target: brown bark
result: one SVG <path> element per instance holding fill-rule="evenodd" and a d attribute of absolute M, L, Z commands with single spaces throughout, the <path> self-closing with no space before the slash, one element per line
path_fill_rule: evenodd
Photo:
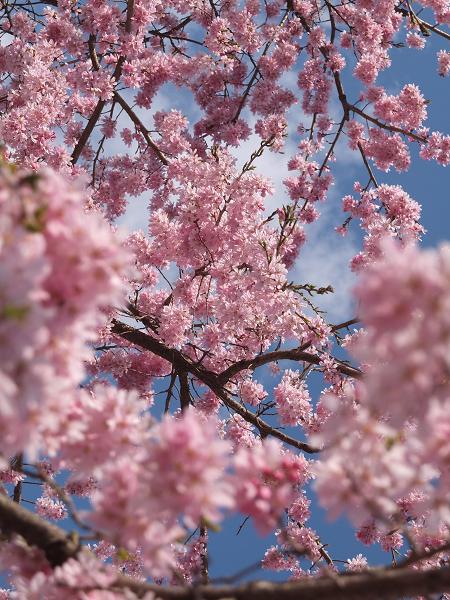
<path fill-rule="evenodd" d="M 67 560 L 76 556 L 80 550 L 80 546 L 76 535 L 70 534 L 63 530 L 45 521 L 35 514 L 30 512 L 4 494 L 0 494 L 0 529 L 2 533 L 9 537 L 15 534 L 20 535 L 29 545 L 38 547 L 42 549 L 47 559 L 52 566 L 57 566 L 62 564 Z"/>
<path fill-rule="evenodd" d="M 160 341 L 144 332 L 129 326 L 117 320 L 113 320 L 111 332 L 142 348 L 150 351 L 171 363 L 177 372 L 183 372 L 192 374 L 198 380 L 207 386 L 221 399 L 223 403 L 257 428 L 263 437 L 270 435 L 291 446 L 308 453 L 317 453 L 319 449 L 298 440 L 270 426 L 262 419 L 249 410 L 242 404 L 230 396 L 224 388 L 220 375 L 215 374 L 188 360 L 182 353 L 175 349 L 168 348 Z M 303 360 L 297 357 L 291 360 Z M 313 358 L 318 361 L 318 356 Z"/>
<path fill-rule="evenodd" d="M 154 591 L 161 600 L 236 600 L 393 600 L 408 597 L 413 598 L 423 594 L 440 593 L 450 590 L 450 566 L 423 571 L 404 568 L 390 568 L 370 570 L 364 573 L 327 576 L 304 581 L 283 583 L 255 582 L 238 586 L 200 586 L 196 588 L 181 588 L 175 587 L 165 588 L 136 583 L 130 584 L 129 580 L 120 580 L 119 587 L 127 586 L 135 592 L 139 597 L 143 597 L 147 591 Z"/>

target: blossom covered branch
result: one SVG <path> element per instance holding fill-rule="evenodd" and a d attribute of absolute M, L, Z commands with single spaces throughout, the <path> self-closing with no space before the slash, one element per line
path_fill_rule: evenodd
<path fill-rule="evenodd" d="M 128 589 L 134 593 L 136 598 L 151 598 L 153 593 L 162 600 L 194 600 L 200 594 L 204 599 L 218 600 L 229 598 L 235 600 L 288 600 L 300 597 L 313 600 L 319 593 L 321 598 L 364 599 L 379 597 L 394 599 L 404 595 L 441 592 L 450 586 L 450 567 L 415 572 L 400 565 L 397 569 L 372 569 L 369 573 L 325 577 L 318 582 L 281 583 L 257 582 L 240 586 L 198 586 L 194 588 L 172 587 L 163 588 L 119 575 L 108 582 L 108 587 L 111 591 Z M 28 511 L 0 496 L 0 524 L 3 531 L 10 530 L 16 533 L 22 533 L 27 542 L 44 550 L 50 563 L 57 567 L 75 558 L 81 551 L 77 538 L 50 524 L 40 520 Z M 58 582 L 60 589 L 71 589 L 70 580 L 65 581 L 63 571 Z M 106 589 L 97 582 L 97 590 Z"/>

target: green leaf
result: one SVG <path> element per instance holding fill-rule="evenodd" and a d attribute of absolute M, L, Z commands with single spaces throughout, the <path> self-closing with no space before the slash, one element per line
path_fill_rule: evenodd
<path fill-rule="evenodd" d="M 26 317 L 29 311 L 29 306 L 18 306 L 10 304 L 6 304 L 3 308 L 0 313 L 0 317 L 4 319 L 8 319 L 12 320 L 21 321 Z"/>

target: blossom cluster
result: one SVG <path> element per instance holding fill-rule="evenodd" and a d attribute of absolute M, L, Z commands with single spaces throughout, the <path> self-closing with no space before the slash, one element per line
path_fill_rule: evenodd
<path fill-rule="evenodd" d="M 84 375 L 84 362 L 90 355 L 87 344 L 96 337 L 98 327 L 106 323 L 108 307 L 120 302 L 125 295 L 123 282 L 131 265 L 128 251 L 122 247 L 106 222 L 96 212 L 85 212 L 85 194 L 48 169 L 37 173 L 16 168 L 12 165 L 3 164 L 0 171 L 0 201 L 2 216 L 0 227 L 0 344 L 2 401 L 1 406 L 1 436 L 0 451 L 4 458 L 25 450 L 35 457 L 40 450 L 53 455 L 61 442 L 57 433 L 63 422 L 71 428 L 68 412 L 78 392 L 77 388 Z"/>
<path fill-rule="evenodd" d="M 448 304 L 450 296 L 449 247 L 444 245 L 437 250 L 421 250 L 411 242 L 402 247 L 391 240 L 386 240 L 380 245 L 381 256 L 366 268 L 355 291 L 365 330 L 347 347 L 364 364 L 364 380 L 346 386 L 337 393 L 329 394 L 327 401 L 331 414 L 316 439 L 324 444 L 326 450 L 322 461 L 316 465 L 316 490 L 330 514 L 336 516 L 344 509 L 356 525 L 361 526 L 374 518 L 378 529 L 372 526 L 372 538 L 360 533 L 370 544 L 377 540 L 386 549 L 399 542 L 382 536 L 406 526 L 412 539 L 422 540 L 424 535 L 435 534 L 449 523 L 448 503 L 450 491 L 448 475 L 449 440 L 449 421 L 448 354 L 450 337 L 448 327 Z M 411 511 L 413 495 L 416 499 Z"/>

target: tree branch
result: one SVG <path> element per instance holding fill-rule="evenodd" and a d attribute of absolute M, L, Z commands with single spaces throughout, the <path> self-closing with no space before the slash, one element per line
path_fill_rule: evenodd
<path fill-rule="evenodd" d="M 99 118 L 101 114 L 106 103 L 104 100 L 99 100 L 93 112 L 90 117 L 86 126 L 76 144 L 72 153 L 71 158 L 72 164 L 76 164 Z"/>
<path fill-rule="evenodd" d="M 418 135 L 410 131 L 405 130 L 396 126 L 385 123 L 374 117 L 368 114 L 359 108 L 352 104 L 348 104 L 349 111 L 356 113 L 365 119 L 376 125 L 381 129 L 388 130 L 388 131 L 401 134 L 411 138 L 421 143 L 427 143 L 427 138 L 423 136 Z"/>
<path fill-rule="evenodd" d="M 11 462 L 11 468 L 14 470 L 21 471 L 23 464 L 23 454 L 17 454 Z M 13 492 L 13 499 L 15 503 L 20 503 L 21 499 L 22 489 L 22 480 L 19 480 L 15 486 Z"/>
<path fill-rule="evenodd" d="M 186 410 L 190 404 L 190 395 L 188 377 L 186 371 L 182 371 L 178 373 L 178 377 L 180 384 L 180 403 L 182 411 Z"/>
<path fill-rule="evenodd" d="M 412 25 L 418 24 L 421 30 L 422 34 L 429 35 L 427 31 L 428 29 L 447 40 L 450 40 L 450 34 L 435 26 L 419 17 L 412 9 L 409 2 L 407 2 L 408 10 L 405 9 L 398 6 L 395 7 L 395 11 L 400 13 L 404 16 L 410 18 Z"/>
<path fill-rule="evenodd" d="M 100 117 L 106 102 L 105 100 L 99 100 L 95 108 L 72 153 L 71 158 L 72 164 L 76 164 L 90 136 Z M 134 11 L 134 0 L 128 0 L 126 21 L 125 26 L 125 30 L 128 34 L 131 30 L 131 23 Z M 125 61 L 125 56 L 120 56 L 117 62 L 112 78 L 118 83 L 122 73 L 122 69 Z M 88 43 L 91 54 L 92 54 L 93 44 L 93 40 L 90 38 Z M 95 60 L 93 63 L 95 69 Z"/>
<path fill-rule="evenodd" d="M 375 569 L 362 573 L 326 576 L 304 580 L 299 582 L 275 583 L 262 581 L 249 583 L 239 586 L 200 586 L 195 588 L 161 587 L 131 581 L 126 578 L 118 580 L 116 587 L 128 587 L 139 597 L 143 597 L 147 591 L 154 591 L 161 600 L 195 600 L 200 597 L 204 600 L 319 600 L 379 600 L 392 600 L 407 596 L 415 596 L 430 593 L 441 593 L 450 589 L 450 566 L 422 571 L 403 568 L 385 568 Z"/>
<path fill-rule="evenodd" d="M 346 321 L 332 326 L 332 331 L 335 332 L 341 329 L 347 328 L 352 325 L 357 324 L 361 321 L 358 319 L 360 318 L 356 317 L 354 318 Z"/>
<path fill-rule="evenodd" d="M 189 372 L 200 381 L 207 386 L 222 400 L 225 405 L 240 415 L 248 422 L 255 426 L 263 436 L 271 435 L 291 446 L 308 453 L 317 453 L 319 449 L 298 440 L 272 427 L 255 414 L 250 411 L 242 404 L 230 397 L 224 388 L 223 384 L 218 375 L 206 370 L 199 366 L 192 363 L 184 357 L 182 353 L 175 349 L 168 348 L 158 340 L 140 330 L 135 329 L 117 320 L 113 320 L 111 331 L 122 338 L 155 354 L 171 363 L 177 372 Z"/>
<path fill-rule="evenodd" d="M 36 546 L 42 549 L 47 559 L 52 566 L 62 565 L 67 560 L 76 556 L 81 548 L 77 536 L 73 534 L 69 534 L 65 531 L 49 523 L 24 508 L 19 504 L 8 498 L 8 496 L 0 493 L 0 530 L 8 536 L 15 534 L 19 534 L 30 545 Z"/>
<path fill-rule="evenodd" d="M 169 164 L 167 160 L 162 152 L 157 145 L 151 138 L 147 130 L 135 112 L 128 104 L 122 96 L 115 91 L 115 97 L 117 101 L 122 107 L 139 130 L 142 134 L 147 144 L 155 153 L 163 164 L 167 166 Z"/>
<path fill-rule="evenodd" d="M 252 359 L 247 359 L 236 362 L 218 376 L 219 382 L 224 383 L 241 371 L 249 368 L 253 369 L 266 364 L 280 360 L 290 360 L 300 362 L 305 362 L 317 365 L 320 363 L 320 356 L 303 351 L 301 347 L 288 350 L 281 350 L 270 352 L 257 356 Z M 340 372 L 351 377 L 358 379 L 362 377 L 363 373 L 358 369 L 347 365 L 335 359 L 338 363 L 336 368 Z"/>

